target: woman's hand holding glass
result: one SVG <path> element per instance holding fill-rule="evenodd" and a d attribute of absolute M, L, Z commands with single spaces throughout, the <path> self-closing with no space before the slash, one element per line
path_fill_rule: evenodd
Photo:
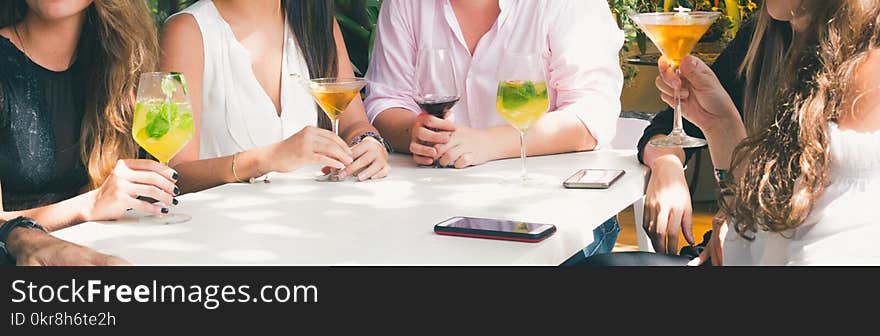
<path fill-rule="evenodd" d="M 366 137 L 359 143 L 351 147 L 352 155 L 354 161 L 338 173 L 340 178 L 344 178 L 348 176 L 356 176 L 359 181 L 363 181 L 371 179 L 378 179 L 386 177 L 389 173 L 391 168 L 388 162 L 388 153 L 383 144 L 374 138 L 370 137 Z M 325 167 L 323 171 L 325 174 L 330 173 L 331 167 Z"/>
<path fill-rule="evenodd" d="M 671 106 L 675 106 L 675 90 L 681 90 L 681 95 L 684 117 L 708 134 L 719 127 L 727 127 L 734 123 L 743 123 L 732 100 L 710 67 L 694 56 L 687 56 L 682 63 L 677 74 L 675 68 L 668 58 L 662 56 L 658 62 L 660 75 L 656 79 L 656 85 L 661 93 L 661 99 Z"/>
<path fill-rule="evenodd" d="M 312 126 L 307 126 L 297 133 L 278 143 L 268 146 L 264 156 L 260 161 L 263 167 L 259 170 L 263 173 L 274 172 L 286 173 L 294 171 L 305 165 L 312 164 L 319 164 L 336 169 L 343 169 L 354 161 L 352 157 L 352 149 L 347 146 L 344 141 L 331 131 Z"/>
<path fill-rule="evenodd" d="M 90 205 L 84 211 L 82 221 L 91 221 L 114 220 L 121 218 L 127 210 L 133 209 L 147 213 L 158 215 L 168 213 L 168 209 L 156 204 L 152 204 L 140 197 L 148 197 L 167 205 L 177 205 L 175 197 L 180 192 L 176 186 L 177 174 L 173 169 L 152 160 L 119 160 L 113 171 L 99 188 L 89 193 Z"/>

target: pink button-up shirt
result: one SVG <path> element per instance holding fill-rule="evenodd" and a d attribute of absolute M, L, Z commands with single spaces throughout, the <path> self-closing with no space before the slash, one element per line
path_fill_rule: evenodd
<path fill-rule="evenodd" d="M 605 0 L 499 0 L 501 12 L 495 24 L 482 38 L 471 55 L 449 0 L 385 0 L 380 14 L 375 44 L 367 77 L 370 82 L 366 102 L 368 115 L 371 122 L 384 111 L 391 108 L 403 108 L 417 113 L 421 110 L 413 100 L 415 88 L 415 63 L 420 48 L 449 49 L 453 58 L 462 100 L 452 109 L 457 124 L 478 129 L 508 124 L 496 111 L 497 68 L 507 51 L 541 53 L 546 69 L 551 113 L 565 112 L 576 114 L 601 145 L 613 139 L 620 110 L 620 97 L 623 81 L 618 53 L 624 40 L 623 33 L 618 27 Z"/>

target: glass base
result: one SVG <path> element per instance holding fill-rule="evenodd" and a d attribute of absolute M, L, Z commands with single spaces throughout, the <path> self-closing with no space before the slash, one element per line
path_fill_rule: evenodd
<path fill-rule="evenodd" d="M 525 176 L 520 175 L 505 177 L 498 184 L 517 187 L 516 186 L 533 188 L 554 187 L 558 186 L 561 182 L 557 181 L 557 179 L 551 177 L 540 175 L 534 175 L 530 174 Z"/>
<path fill-rule="evenodd" d="M 174 214 L 154 215 L 146 216 L 139 219 L 140 222 L 144 222 L 158 224 L 167 224 L 165 225 L 174 224 L 178 224 L 190 221 L 192 218 L 191 216 L 184 214 L 180 214 L 172 213 Z"/>
<path fill-rule="evenodd" d="M 651 140 L 649 143 L 652 146 L 660 148 L 692 148 L 707 146 L 707 141 L 702 139 L 692 137 L 682 133 L 678 134 L 674 133 L 669 135 Z"/>
<path fill-rule="evenodd" d="M 333 172 L 323 175 L 319 176 L 315 178 L 315 181 L 322 182 L 342 182 L 346 181 L 346 178 L 341 178 L 338 173 L 339 172 Z"/>

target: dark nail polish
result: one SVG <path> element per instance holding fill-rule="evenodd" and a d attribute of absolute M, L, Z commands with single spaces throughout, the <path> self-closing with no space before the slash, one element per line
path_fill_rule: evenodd
<path fill-rule="evenodd" d="M 142 201 L 147 202 L 151 204 L 158 202 L 159 201 L 152 198 L 144 196 L 138 196 L 137 199 Z"/>
<path fill-rule="evenodd" d="M 178 187 L 175 187 L 173 191 L 174 195 L 176 196 L 180 194 L 180 191 Z"/>
<path fill-rule="evenodd" d="M 163 214 L 167 214 L 171 211 L 167 208 L 162 208 L 161 211 Z"/>
<path fill-rule="evenodd" d="M 172 203 L 174 204 L 172 205 L 176 205 L 175 206 L 179 204 L 179 203 L 178 199 L 174 198 Z"/>
<path fill-rule="evenodd" d="M 179 177 L 178 173 L 175 172 L 174 174 L 173 172 L 172 179 L 176 181 L 180 178 Z"/>

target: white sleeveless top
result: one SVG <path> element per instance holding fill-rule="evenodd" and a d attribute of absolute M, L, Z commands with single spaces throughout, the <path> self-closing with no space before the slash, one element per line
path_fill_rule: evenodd
<path fill-rule="evenodd" d="M 750 242 L 742 238 L 731 228 L 723 245 L 725 265 L 880 265 L 880 244 L 876 243 L 880 235 L 880 219 L 876 208 L 880 195 L 880 132 L 864 133 L 840 129 L 833 122 L 829 129 L 829 137 L 831 161 L 829 174 L 830 184 L 822 195 L 816 201 L 812 212 L 800 227 L 783 233 L 758 232 L 755 240 Z"/>
<path fill-rule="evenodd" d="M 281 84 L 281 117 L 277 114 L 274 104 L 259 83 L 253 71 L 251 58 L 247 49 L 238 42 L 231 28 L 220 14 L 211 0 L 201 0 L 176 15 L 187 14 L 194 16 L 201 32 L 204 46 L 204 70 L 202 92 L 200 147 L 199 159 L 206 159 L 227 156 L 243 151 L 281 141 L 309 125 L 317 125 L 316 105 L 307 90 L 291 78 L 290 74 L 297 73 L 306 78 L 310 78 L 306 61 L 289 28 L 285 30 Z"/>

